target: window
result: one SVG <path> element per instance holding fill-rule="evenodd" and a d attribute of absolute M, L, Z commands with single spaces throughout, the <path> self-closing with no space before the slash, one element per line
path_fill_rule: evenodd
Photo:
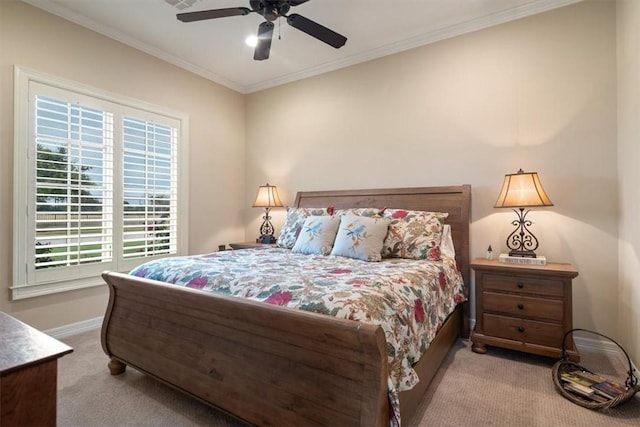
<path fill-rule="evenodd" d="M 105 270 L 126 271 L 153 258 L 183 254 L 186 247 L 186 181 L 180 173 L 182 163 L 186 162 L 187 120 L 184 115 L 84 86 L 16 67 L 14 190 L 14 280 L 12 292 L 15 299 L 103 284 L 98 274 Z"/>

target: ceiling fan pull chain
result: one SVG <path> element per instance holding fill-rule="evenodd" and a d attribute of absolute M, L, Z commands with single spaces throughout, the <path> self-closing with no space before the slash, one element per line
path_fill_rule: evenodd
<path fill-rule="evenodd" d="M 281 40 L 281 19 L 278 19 L 278 40 Z"/>

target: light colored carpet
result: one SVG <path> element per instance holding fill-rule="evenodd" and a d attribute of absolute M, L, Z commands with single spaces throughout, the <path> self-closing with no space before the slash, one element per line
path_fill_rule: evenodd
<path fill-rule="evenodd" d="M 552 360 L 493 348 L 485 356 L 473 353 L 467 340 L 457 340 L 423 400 L 414 419 L 404 421 L 403 425 L 408 427 L 429 426 L 490 426 L 503 427 L 590 426 L 594 427 L 625 426 L 640 426 L 640 396 L 636 395 L 632 400 L 605 413 L 588 410 L 574 404 L 557 393 L 551 377 Z M 245 427 L 243 423 L 130 368 L 123 375 L 111 376 L 106 365 L 108 360 L 102 351 L 99 340 L 99 329 L 63 339 L 66 343 L 74 348 L 74 352 L 59 359 L 58 425 L 62 427 L 149 426 L 190 426 Z"/>

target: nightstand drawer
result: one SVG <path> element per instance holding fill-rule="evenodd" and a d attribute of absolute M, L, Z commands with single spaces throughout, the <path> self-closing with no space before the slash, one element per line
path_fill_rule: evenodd
<path fill-rule="evenodd" d="M 544 279 L 528 276 L 524 276 L 488 274 L 484 274 L 483 279 L 483 286 L 484 290 L 494 290 L 498 291 L 522 293 L 545 296 L 563 297 L 563 282 L 560 280 Z"/>
<path fill-rule="evenodd" d="M 559 324 L 549 323 L 489 314 L 483 314 L 484 328 L 484 332 L 489 335 L 528 343 L 560 348 L 564 334 L 563 324 Z"/>
<path fill-rule="evenodd" d="M 559 322 L 563 322 L 563 316 L 564 304 L 562 300 L 554 300 L 516 295 L 495 293 L 491 292 L 483 292 L 483 303 L 485 311 L 496 312 L 522 317 L 526 317 Z"/>

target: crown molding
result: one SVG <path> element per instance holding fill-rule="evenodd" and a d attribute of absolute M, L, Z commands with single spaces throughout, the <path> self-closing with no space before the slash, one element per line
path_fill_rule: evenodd
<path fill-rule="evenodd" d="M 245 88 L 239 83 L 219 75 L 211 71 L 186 61 L 155 47 L 151 46 L 110 27 L 95 21 L 52 2 L 45 0 L 21 0 L 24 2 L 98 33 L 136 49 L 207 79 L 241 93 L 244 93 Z"/>
<path fill-rule="evenodd" d="M 404 51 L 475 31 L 583 1 L 584 0 L 533 0 L 529 3 L 437 30 L 341 59 L 329 62 L 271 79 L 264 80 L 251 85 L 244 85 L 177 57 L 162 50 L 149 45 L 131 37 L 121 32 L 76 13 L 55 3 L 44 0 L 21 0 L 27 3 L 82 26 L 174 65 L 243 94 L 247 94 L 289 83 Z"/>
<path fill-rule="evenodd" d="M 306 69 L 299 72 L 292 73 L 244 87 L 244 93 L 250 93 L 270 88 L 350 66 L 426 45 L 493 26 L 558 8 L 577 3 L 584 0 L 535 0 L 530 3 L 492 14 L 483 17 L 422 34 L 418 36 L 395 43 L 390 44 L 339 60 L 330 62 Z"/>

